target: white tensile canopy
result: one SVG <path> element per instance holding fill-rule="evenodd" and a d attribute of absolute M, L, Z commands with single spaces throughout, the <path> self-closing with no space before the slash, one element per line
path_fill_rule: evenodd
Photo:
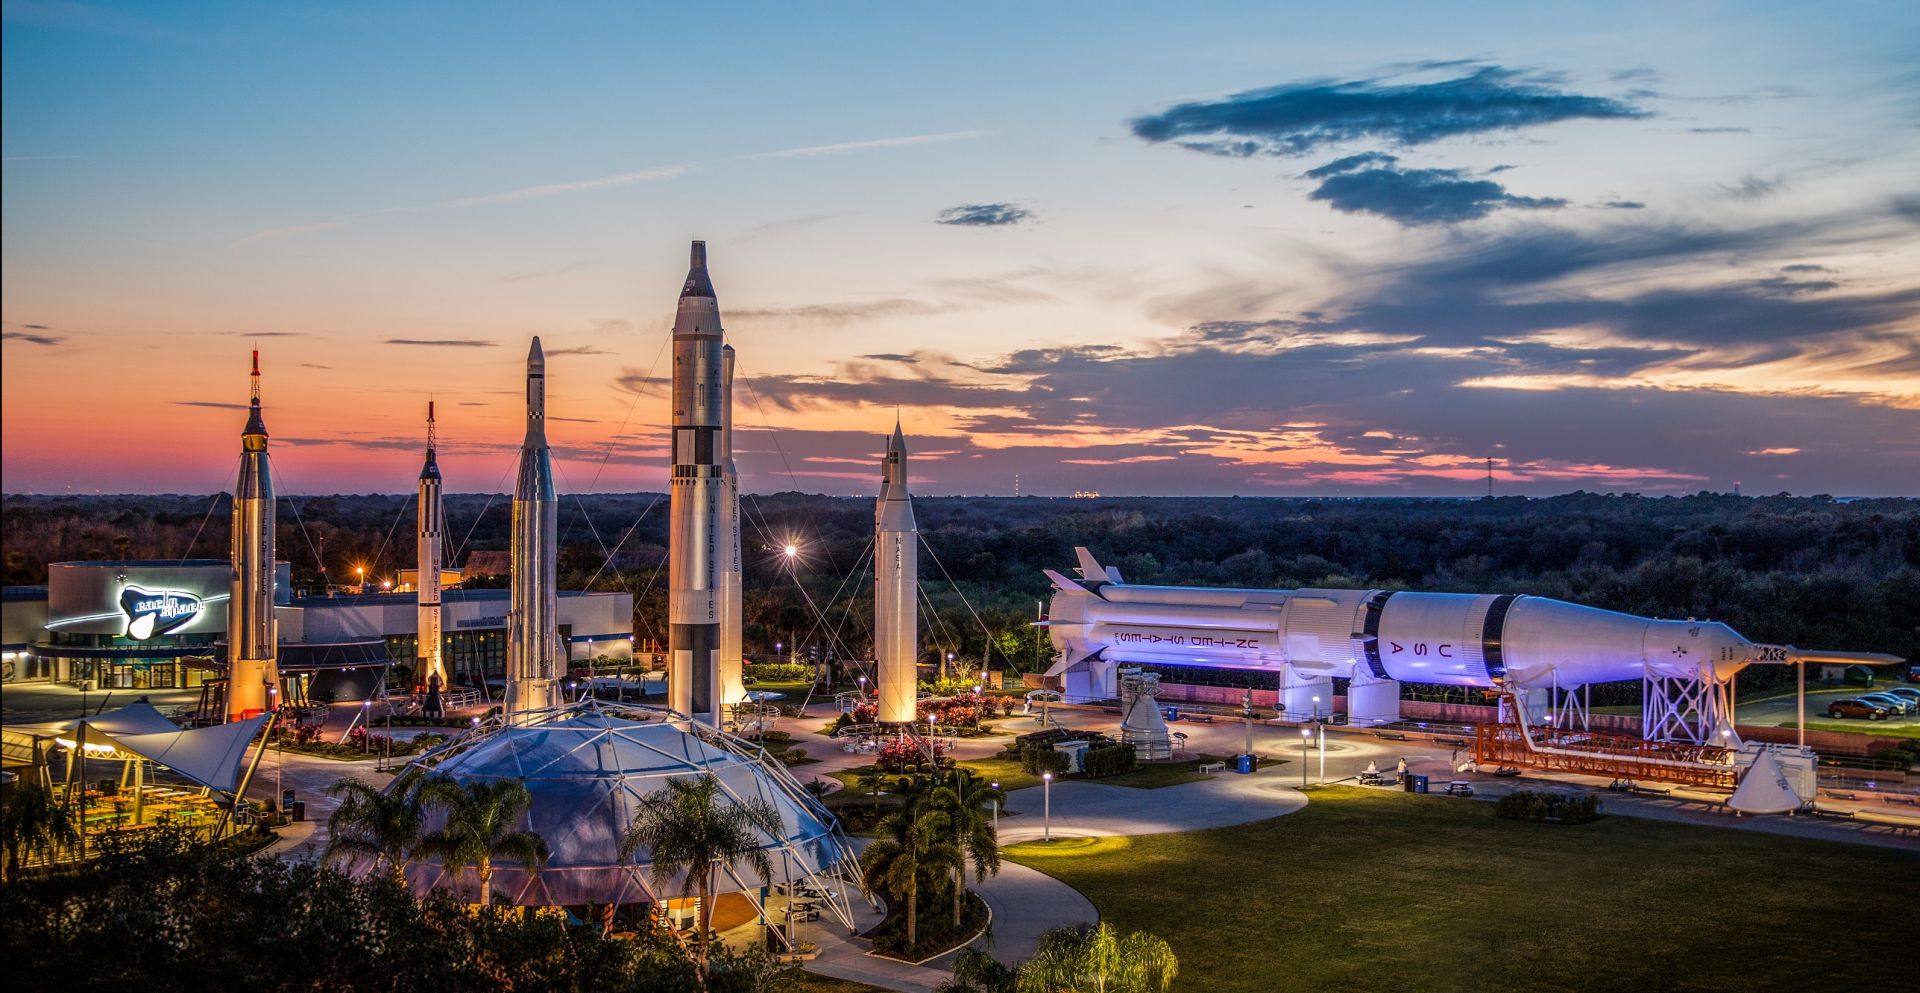
<path fill-rule="evenodd" d="M 70 734 L 77 725 L 84 721 L 92 732 L 104 732 L 111 735 L 139 735 L 178 732 L 180 727 L 143 699 L 122 707 L 94 716 L 47 722 L 19 729 L 45 734 L 62 733 Z"/>
<path fill-rule="evenodd" d="M 549 846 L 550 860 L 536 873 L 512 863 L 496 863 L 492 882 L 497 895 L 515 904 L 537 906 L 661 902 L 683 896 L 683 876 L 663 884 L 652 876 L 648 850 L 641 849 L 628 864 L 620 859 L 620 843 L 644 798 L 664 789 L 670 779 L 709 774 L 719 782 L 722 799 L 762 799 L 779 815 L 779 833 L 763 840 L 774 871 L 764 880 L 745 865 L 721 868 L 718 890 L 754 894 L 763 886 L 791 880 L 857 879 L 854 852 L 832 817 L 779 766 L 761 760 L 756 747 L 693 725 L 675 713 L 655 708 L 622 707 L 591 701 L 552 709 L 550 716 L 502 726 L 415 763 L 427 773 L 466 782 L 520 779 L 534 797 L 524 824 Z M 434 860 L 415 860 L 405 870 L 417 893 L 444 886 L 472 896 L 474 874 L 469 868 L 456 879 Z M 430 811 L 424 831 L 438 830 L 445 814 Z M 836 886 L 842 905 L 849 883 Z"/>
<path fill-rule="evenodd" d="M 1790 813 L 1799 809 L 1804 803 L 1788 781 L 1780 765 L 1770 751 L 1762 750 L 1748 769 L 1726 805 L 1739 813 L 1760 814 Z"/>
<path fill-rule="evenodd" d="M 244 772 L 248 747 L 269 717 L 263 714 L 249 720 L 189 730 L 139 734 L 107 733 L 92 720 L 76 723 L 85 725 L 84 744 L 90 753 L 103 746 L 110 746 L 122 753 L 149 759 L 195 783 L 222 793 L 232 794 L 236 791 Z M 76 739 L 61 737 L 59 743 L 71 748 Z M 111 760 L 116 757 L 90 754 L 90 758 Z"/>

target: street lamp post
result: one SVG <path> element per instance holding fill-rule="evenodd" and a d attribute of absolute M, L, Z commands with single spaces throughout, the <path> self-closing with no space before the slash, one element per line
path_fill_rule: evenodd
<path fill-rule="evenodd" d="M 1004 798 L 1000 793 L 1000 785 L 999 781 L 992 781 L 991 787 L 994 793 L 993 827 L 997 843 L 998 835 L 998 821 Z"/>
<path fill-rule="evenodd" d="M 372 699 L 370 697 L 363 702 L 363 718 L 361 722 L 361 726 L 363 733 L 363 753 L 370 754 L 371 737 L 370 726 Z"/>
<path fill-rule="evenodd" d="M 1053 772 L 1043 772 L 1043 841 L 1050 842 L 1051 838 L 1050 829 L 1050 787 L 1053 780 Z"/>
<path fill-rule="evenodd" d="M 1325 736 L 1326 732 L 1325 724 L 1317 724 L 1317 737 L 1319 757 L 1319 784 L 1326 785 L 1326 772 L 1325 768 L 1326 754 Z"/>
<path fill-rule="evenodd" d="M 1318 695 L 1312 697 L 1312 717 L 1316 722 L 1318 719 L 1321 699 Z"/>
<path fill-rule="evenodd" d="M 1313 736 L 1313 729 L 1306 727 L 1301 728 L 1302 743 L 1301 747 L 1302 751 L 1301 771 L 1302 781 L 1302 787 L 1306 786 L 1308 782 L 1306 758 L 1310 740 Z"/>

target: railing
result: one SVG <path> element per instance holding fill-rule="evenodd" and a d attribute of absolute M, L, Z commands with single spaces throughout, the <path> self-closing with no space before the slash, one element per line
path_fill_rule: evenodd
<path fill-rule="evenodd" d="M 1475 759 L 1480 765 L 1543 769 L 1631 780 L 1645 780 L 1730 789 L 1736 784 L 1737 776 L 1730 750 L 1716 747 L 1656 741 L 1622 736 L 1530 728 L 1514 724 L 1485 724 L 1476 729 L 1474 744 Z"/>

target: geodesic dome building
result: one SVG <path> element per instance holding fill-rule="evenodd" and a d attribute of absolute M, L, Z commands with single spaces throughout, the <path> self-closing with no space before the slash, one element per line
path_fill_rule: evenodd
<path fill-rule="evenodd" d="M 543 906 L 663 903 L 686 894 L 684 872 L 665 882 L 654 877 L 648 851 L 642 847 L 628 863 L 620 860 L 619 846 L 642 801 L 677 777 L 713 775 L 724 798 L 764 800 L 777 813 L 779 832 L 763 839 L 773 872 L 763 879 L 748 866 L 719 866 L 715 893 L 739 892 L 758 905 L 761 888 L 794 881 L 834 896 L 825 901 L 830 912 L 851 927 L 847 893 L 858 889 L 857 856 L 831 815 L 758 745 L 695 723 L 668 709 L 589 701 L 517 715 L 513 721 L 480 729 L 414 762 L 425 773 L 464 782 L 521 780 L 533 797 L 523 825 L 543 837 L 552 854 L 537 873 L 515 863 L 495 862 L 493 880 L 496 897 L 518 905 Z M 470 895 L 478 884 L 471 868 L 456 878 L 434 860 L 419 859 L 407 864 L 406 877 L 419 894 L 442 886 Z M 429 810 L 425 831 L 438 830 L 445 814 Z"/>

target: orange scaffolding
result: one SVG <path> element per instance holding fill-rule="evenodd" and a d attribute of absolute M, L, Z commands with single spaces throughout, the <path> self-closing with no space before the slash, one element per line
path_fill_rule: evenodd
<path fill-rule="evenodd" d="M 1661 782 L 1732 789 L 1738 780 L 1731 750 L 1718 747 L 1669 742 L 1546 727 L 1524 727 L 1510 722 L 1477 725 L 1474 746 L 1475 761 L 1483 766 L 1531 768 L 1610 777 L 1621 780 Z"/>

